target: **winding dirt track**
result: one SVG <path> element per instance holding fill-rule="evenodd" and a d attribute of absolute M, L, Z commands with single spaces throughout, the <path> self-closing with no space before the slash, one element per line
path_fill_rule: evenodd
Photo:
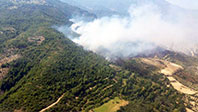
<path fill-rule="evenodd" d="M 44 112 L 49 109 L 56 105 L 56 104 L 60 102 L 60 100 L 64 97 L 64 93 L 61 97 L 59 97 L 57 101 L 45 108 L 38 112 Z"/>

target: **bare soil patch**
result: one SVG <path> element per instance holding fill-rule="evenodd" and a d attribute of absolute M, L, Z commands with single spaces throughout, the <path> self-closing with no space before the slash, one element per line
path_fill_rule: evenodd
<path fill-rule="evenodd" d="M 35 36 L 33 37 L 29 37 L 28 40 L 30 42 L 36 42 L 38 46 L 39 45 L 45 40 L 45 37 L 41 36 Z"/>
<path fill-rule="evenodd" d="M 9 70 L 9 68 L 8 67 L 2 68 L 2 65 L 8 63 L 9 63 L 19 58 L 21 56 L 17 54 L 16 55 L 12 55 L 8 57 L 2 58 L 0 61 L 0 80 L 2 80 L 7 74 Z"/>

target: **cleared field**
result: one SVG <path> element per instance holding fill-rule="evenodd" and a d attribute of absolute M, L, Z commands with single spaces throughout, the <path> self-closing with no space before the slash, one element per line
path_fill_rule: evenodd
<path fill-rule="evenodd" d="M 186 86 L 185 86 L 175 79 L 176 78 L 171 77 L 177 70 L 182 69 L 184 69 L 182 67 L 176 64 L 172 63 L 168 62 L 170 63 L 166 63 L 167 67 L 161 70 L 161 74 L 162 73 L 167 76 L 170 76 L 166 78 L 170 79 L 169 80 L 172 86 L 178 91 L 185 94 L 190 94 L 192 95 L 198 92 L 194 90 Z"/>
<path fill-rule="evenodd" d="M 144 63 L 159 67 L 160 69 L 161 67 L 160 73 L 164 74 L 169 80 L 174 89 L 175 89 L 180 92 L 186 95 L 190 95 L 193 99 L 193 100 L 189 102 L 192 106 L 191 108 L 193 109 L 187 108 L 186 107 L 186 111 L 189 112 L 197 112 L 198 109 L 197 108 L 196 102 L 197 102 L 196 98 L 195 98 L 192 96 L 198 93 L 198 91 L 196 91 L 184 85 L 173 77 L 173 74 L 177 72 L 178 70 L 182 70 L 185 69 L 181 66 L 174 63 L 169 62 L 164 60 L 154 59 L 150 58 L 152 59 L 142 59 L 142 60 Z"/>
<path fill-rule="evenodd" d="M 166 75 L 170 82 L 173 87 L 178 91 L 182 93 L 187 94 L 193 95 L 194 94 L 198 92 L 194 90 L 186 86 L 185 86 L 178 81 L 173 77 L 172 76 L 173 74 L 179 70 L 183 69 L 183 67 L 174 63 L 169 62 L 164 60 L 156 59 L 151 59 L 153 58 L 148 59 L 142 58 L 142 60 L 144 63 L 159 67 L 160 68 L 162 68 L 160 72 L 160 73 L 164 73 L 162 74 Z"/>
<path fill-rule="evenodd" d="M 96 112 L 115 112 L 120 109 L 121 106 L 125 106 L 130 102 L 123 100 L 121 100 L 121 99 L 117 97 L 113 99 L 99 107 L 94 109 L 93 111 Z"/>

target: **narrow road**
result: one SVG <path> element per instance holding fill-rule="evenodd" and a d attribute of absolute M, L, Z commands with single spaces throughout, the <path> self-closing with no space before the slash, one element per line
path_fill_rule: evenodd
<path fill-rule="evenodd" d="M 64 97 L 64 93 L 61 97 L 59 97 L 57 101 L 45 108 L 38 112 L 44 112 L 49 109 L 56 105 L 56 104 L 60 102 L 60 100 Z"/>

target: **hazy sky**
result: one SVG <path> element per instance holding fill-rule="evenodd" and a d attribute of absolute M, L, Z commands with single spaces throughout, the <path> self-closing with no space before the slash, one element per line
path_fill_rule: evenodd
<path fill-rule="evenodd" d="M 177 5 L 184 8 L 190 9 L 194 9 L 198 10 L 198 0 L 165 0 L 175 5 Z"/>

